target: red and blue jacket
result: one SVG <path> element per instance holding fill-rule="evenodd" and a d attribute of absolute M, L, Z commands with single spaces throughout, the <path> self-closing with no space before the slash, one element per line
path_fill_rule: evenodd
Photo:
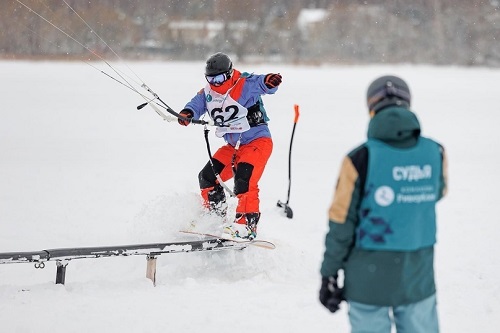
<path fill-rule="evenodd" d="M 207 107 L 207 99 L 210 98 L 210 91 L 214 91 L 220 94 L 224 94 L 228 93 L 235 101 L 250 110 L 254 110 L 258 108 L 263 115 L 263 120 L 257 124 L 251 125 L 250 129 L 242 133 L 228 133 L 223 136 L 225 141 L 234 147 L 240 138 L 240 144 L 246 144 L 258 138 L 265 137 L 271 138 L 271 134 L 267 124 L 268 119 L 261 96 L 267 94 L 273 94 L 277 91 L 277 87 L 270 89 L 264 83 L 265 75 L 259 75 L 244 73 L 234 70 L 232 77 L 221 86 L 217 87 L 207 84 L 206 88 L 202 89 L 185 105 L 185 109 L 192 110 L 194 119 L 199 119 L 206 113 L 210 115 L 210 111 Z"/>

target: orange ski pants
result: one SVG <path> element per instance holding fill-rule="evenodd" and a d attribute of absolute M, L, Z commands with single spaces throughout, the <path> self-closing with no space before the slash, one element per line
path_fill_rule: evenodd
<path fill-rule="evenodd" d="M 232 146 L 227 144 L 218 149 L 212 157 L 225 166 L 219 174 L 221 178 L 224 182 L 234 177 L 234 192 L 238 199 L 238 204 L 236 210 L 237 213 L 243 213 L 260 212 L 259 206 L 260 202 L 259 197 L 259 188 L 258 183 L 262 175 L 273 148 L 273 142 L 271 138 L 258 138 L 247 144 L 241 145 L 237 150 Z M 205 200 L 209 189 L 202 189 L 202 195 Z M 233 157 L 235 169 L 233 171 Z"/>

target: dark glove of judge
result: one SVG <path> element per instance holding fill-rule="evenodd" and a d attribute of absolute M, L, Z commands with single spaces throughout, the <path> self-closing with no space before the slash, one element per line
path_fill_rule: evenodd
<path fill-rule="evenodd" d="M 337 282 L 337 276 L 331 276 L 329 277 L 323 277 L 321 287 L 319 293 L 319 297 L 320 301 L 330 312 L 335 313 L 339 308 L 340 303 L 344 300 L 343 293 L 343 288 L 339 288 Z"/>

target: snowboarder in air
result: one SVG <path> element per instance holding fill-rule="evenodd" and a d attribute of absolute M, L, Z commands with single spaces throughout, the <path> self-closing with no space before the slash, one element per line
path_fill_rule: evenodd
<path fill-rule="evenodd" d="M 282 81 L 282 75 L 275 73 L 260 75 L 241 72 L 233 68 L 233 64 L 228 55 L 220 52 L 210 56 L 206 61 L 205 76 L 207 83 L 185 106 L 179 114 L 185 118 L 179 120 L 179 124 L 187 126 L 191 119 L 198 119 L 206 113 L 216 123 L 222 125 L 216 128 L 216 136 L 223 137 L 227 144 L 218 149 L 213 156 L 212 163 L 208 162 L 200 172 L 198 178 L 204 205 L 208 210 L 225 219 L 227 211 L 226 195 L 216 175 L 224 182 L 234 176 L 234 193 L 238 200 L 235 219 L 224 225 L 224 233 L 234 238 L 254 239 L 257 234 L 257 227 L 261 214 L 259 206 L 259 188 L 258 184 L 273 149 L 273 143 L 268 125 L 268 118 L 260 95 L 274 94 Z"/>

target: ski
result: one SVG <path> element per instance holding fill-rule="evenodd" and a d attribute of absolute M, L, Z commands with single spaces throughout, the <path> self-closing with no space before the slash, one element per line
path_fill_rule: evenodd
<path fill-rule="evenodd" d="M 221 239 L 243 245 L 249 245 L 267 249 L 275 249 L 276 245 L 273 243 L 269 241 L 256 239 L 250 240 L 242 239 L 226 238 L 222 237 L 224 236 L 207 233 L 198 232 L 194 231 L 186 230 L 181 230 L 180 233 L 195 235 L 217 239 Z"/>

